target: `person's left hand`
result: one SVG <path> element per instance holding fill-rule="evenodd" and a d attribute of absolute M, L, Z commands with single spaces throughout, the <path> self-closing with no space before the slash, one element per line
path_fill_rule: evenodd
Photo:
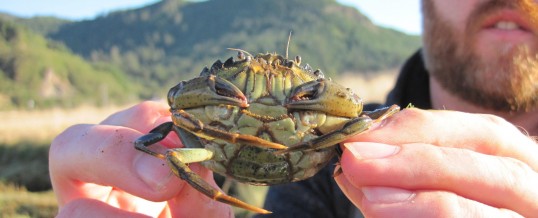
<path fill-rule="evenodd" d="M 334 178 L 349 199 L 368 217 L 534 217 L 538 216 L 538 146 L 535 141 L 501 118 L 490 115 L 481 115 L 450 111 L 428 111 L 416 109 L 406 109 L 389 118 L 371 130 L 347 141 L 341 160 L 342 174 Z"/>
<path fill-rule="evenodd" d="M 79 124 L 68 128 L 54 139 L 49 152 L 49 167 L 51 180 L 59 205 L 59 212 L 57 217 L 209 217 L 234 217 L 233 211 L 230 205 L 215 201 L 198 191 L 179 178 L 173 175 L 165 161 L 136 150 L 133 142 L 156 126 L 171 119 L 169 107 L 166 103 L 147 101 L 113 114 L 99 124 Z M 163 149 L 183 146 L 176 134 L 169 134 L 165 139 L 153 145 L 151 149 Z M 192 163 L 189 167 L 214 187 L 218 187 L 214 181 L 212 172 L 196 163 Z"/>

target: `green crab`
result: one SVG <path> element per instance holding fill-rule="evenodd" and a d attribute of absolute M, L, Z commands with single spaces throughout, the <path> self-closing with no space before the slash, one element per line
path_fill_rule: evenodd
<path fill-rule="evenodd" d="M 250 205 L 223 193 L 207 183 L 189 169 L 188 164 L 198 162 L 212 171 L 232 178 L 240 182 L 258 185 L 271 185 L 302 180 L 311 177 L 324 167 L 337 152 L 336 145 L 352 136 L 367 130 L 373 123 L 381 120 L 399 111 L 399 107 L 393 106 L 370 112 L 362 111 L 363 107 L 361 99 L 349 89 L 341 86 L 324 77 L 320 70 L 313 70 L 309 65 L 300 66 L 301 58 L 298 56 L 291 60 L 280 55 L 269 53 L 254 56 L 238 49 L 238 60 L 231 58 L 223 63 L 218 59 L 210 68 L 204 68 L 199 77 L 181 82 L 168 92 L 168 101 L 172 115 L 172 122 L 163 123 L 135 141 L 135 148 L 156 157 L 166 160 L 174 174 L 187 182 L 193 187 L 209 197 L 222 202 L 259 213 L 270 213 L 269 211 Z M 164 154 L 152 151 L 147 147 L 167 137 L 172 130 L 180 137 L 185 148 L 170 149 Z"/>

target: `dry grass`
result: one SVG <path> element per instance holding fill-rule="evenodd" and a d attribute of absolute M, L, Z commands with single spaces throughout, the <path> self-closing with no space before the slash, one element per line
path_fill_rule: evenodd
<path fill-rule="evenodd" d="M 36 192 L 29 192 L 23 188 L 7 184 L 0 182 L 0 205 L 0 217 L 54 217 L 57 212 L 57 202 L 54 193 L 51 191 L 34 193 Z"/>
<path fill-rule="evenodd" d="M 94 107 L 82 107 L 74 109 L 57 109 L 24 111 L 0 111 L 0 120 L 2 120 L 2 125 L 0 125 L 0 144 L 13 144 L 21 141 L 42 143 L 51 141 L 54 137 L 69 126 L 79 123 L 97 123 L 104 119 L 109 115 L 126 107 L 117 107 L 96 108 Z M 351 88 L 367 103 L 383 103 L 386 95 L 393 86 L 395 80 L 396 70 L 378 73 L 376 76 L 366 77 L 357 76 L 357 73 L 348 73 L 343 76 L 333 79 L 338 83 Z"/>
<path fill-rule="evenodd" d="M 69 126 L 80 123 L 97 123 L 104 119 L 109 115 L 126 107 L 108 107 L 104 108 L 88 107 L 81 107 L 74 109 L 54 109 L 42 110 L 20 111 L 0 111 L 0 120 L 2 120 L 2 125 L 0 125 L 0 144 L 15 144 L 19 142 L 29 142 L 40 143 L 49 142 L 57 135 Z"/>
<path fill-rule="evenodd" d="M 392 70 L 389 70 L 377 73 L 373 76 L 361 76 L 357 73 L 346 73 L 342 76 L 334 79 L 337 83 L 350 88 L 362 98 L 365 103 L 384 103 L 387 94 L 394 86 L 398 70 L 396 69 Z"/>

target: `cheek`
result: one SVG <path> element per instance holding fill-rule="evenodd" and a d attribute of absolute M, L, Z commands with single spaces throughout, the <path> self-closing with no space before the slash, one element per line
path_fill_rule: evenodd
<path fill-rule="evenodd" d="M 444 20 L 451 25 L 454 30 L 458 32 L 464 32 L 466 24 L 470 13 L 479 0 L 453 0 L 449 1 L 443 0 L 424 0 L 427 1 L 432 1 L 434 4 L 435 10 L 439 17 Z"/>

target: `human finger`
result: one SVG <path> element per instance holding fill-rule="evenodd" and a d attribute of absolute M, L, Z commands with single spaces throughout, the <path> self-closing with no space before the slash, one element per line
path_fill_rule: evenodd
<path fill-rule="evenodd" d="M 110 192 L 113 187 L 124 190 L 137 196 L 156 201 L 161 201 L 171 198 L 178 193 L 184 183 L 180 182 L 176 177 L 170 175 L 170 170 L 164 161 L 133 149 L 133 141 L 142 135 L 137 131 L 126 127 L 101 125 L 76 125 L 69 128 L 53 140 L 49 154 L 49 164 L 53 186 L 58 196 L 60 205 L 80 197 L 88 197 L 106 201 Z"/>
<path fill-rule="evenodd" d="M 106 125 L 123 126 L 135 129 L 141 132 L 148 132 L 154 127 L 163 122 L 170 120 L 170 114 L 169 107 L 164 102 L 154 101 L 145 101 L 129 108 L 118 112 L 111 115 L 101 122 L 99 124 Z"/>
<path fill-rule="evenodd" d="M 397 146 L 375 143 L 357 142 L 347 144 L 341 159 L 341 165 L 344 175 L 355 187 L 372 186 L 380 186 L 395 187 L 412 190 L 445 190 L 466 198 L 499 208 L 506 208 L 527 216 L 538 213 L 538 189 L 538 173 L 521 161 L 511 158 L 488 155 L 464 149 L 441 147 L 419 143 L 406 144 Z"/>
<path fill-rule="evenodd" d="M 168 107 L 164 102 L 156 101 L 145 101 L 129 108 L 111 115 L 100 123 L 102 125 L 109 125 L 126 127 L 140 131 L 142 133 L 147 133 L 154 128 L 163 123 L 171 121 L 171 115 Z M 182 144 L 177 135 L 174 134 L 170 134 L 160 142 L 162 144 L 169 148 L 182 147 Z"/>
<path fill-rule="evenodd" d="M 524 217 L 513 211 L 506 209 L 493 207 L 473 200 L 468 199 L 451 192 L 435 190 L 409 190 L 391 187 L 369 186 L 355 187 L 345 176 L 341 175 L 334 179 L 342 189 L 346 196 L 357 206 L 366 217 L 463 217 Z"/>
<path fill-rule="evenodd" d="M 141 217 L 152 217 L 147 215 L 142 214 L 128 211 L 117 208 L 103 202 L 93 199 L 86 199 L 82 198 L 70 202 L 60 209 L 60 210 L 56 217 L 59 218 L 66 218 L 89 217 Z"/>
<path fill-rule="evenodd" d="M 523 133 L 517 128 L 505 120 L 497 116 L 481 114 L 473 114 L 453 111 L 441 110 L 423 110 L 412 108 L 403 110 L 386 119 L 366 133 L 358 135 L 347 141 L 368 141 L 394 145 L 408 143 L 419 142 L 438 146 L 449 147 L 463 148 L 487 154 L 510 157 L 518 159 L 526 163 L 535 170 L 538 170 L 538 146 L 535 141 Z"/>
<path fill-rule="evenodd" d="M 168 201 L 172 217 L 196 218 L 201 217 L 234 217 L 233 211 L 230 205 L 214 200 L 206 196 L 197 190 L 190 186 L 187 186 L 178 193 L 176 197 Z M 189 165 L 193 171 L 198 170 L 198 175 L 214 187 L 220 190 L 213 178 L 213 173 L 207 170 L 201 171 L 198 169 L 203 168 L 200 164 Z"/>

